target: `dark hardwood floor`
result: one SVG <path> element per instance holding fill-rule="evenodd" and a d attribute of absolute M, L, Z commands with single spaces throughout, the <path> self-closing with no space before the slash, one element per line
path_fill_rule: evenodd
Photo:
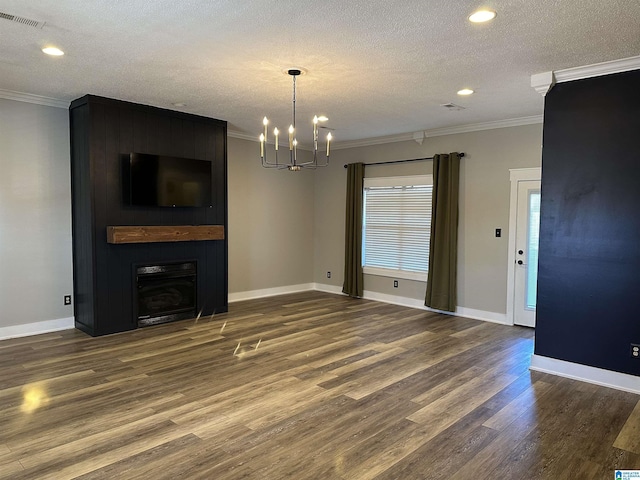
<path fill-rule="evenodd" d="M 316 292 L 310 292 L 231 304 L 229 313 L 205 319 L 183 321 L 95 339 L 73 330 L 0 342 L 0 478 L 7 479 L 299 479 L 605 479 L 614 478 L 614 469 L 640 469 L 640 396 L 529 371 L 534 331 Z"/>

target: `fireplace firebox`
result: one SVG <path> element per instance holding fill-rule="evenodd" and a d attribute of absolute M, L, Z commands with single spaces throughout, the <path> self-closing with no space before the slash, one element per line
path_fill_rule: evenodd
<path fill-rule="evenodd" d="M 192 318 L 196 316 L 196 300 L 197 266 L 196 262 L 184 262 L 155 265 L 136 266 L 137 321 L 139 326 L 145 326 L 168 322 L 181 319 Z"/>

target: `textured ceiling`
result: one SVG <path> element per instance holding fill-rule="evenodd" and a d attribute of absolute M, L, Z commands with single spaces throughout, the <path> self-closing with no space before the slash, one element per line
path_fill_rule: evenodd
<path fill-rule="evenodd" d="M 290 123 L 291 78 L 282 71 L 293 66 L 309 70 L 297 81 L 298 126 L 311 119 L 314 113 L 327 115 L 337 141 L 356 140 L 447 127 L 541 115 L 544 99 L 530 87 L 531 74 L 640 55 L 640 0 L 631 0 L 465 0 L 214 0 L 55 0 L 0 0 L 0 12 L 45 22 L 43 29 L 0 19 L 0 89 L 34 94 L 69 101 L 88 93 L 163 107 L 226 120 L 231 131 L 259 135 L 262 116 L 267 115 L 283 129 Z M 498 11 L 497 19 L 486 24 L 471 24 L 466 18 L 481 5 Z M 48 57 L 39 50 L 47 44 L 55 44 L 67 53 L 62 57 Z M 477 91 L 471 97 L 459 97 L 455 92 L 465 86 Z M 439 105 L 450 101 L 466 108 L 450 112 Z"/>

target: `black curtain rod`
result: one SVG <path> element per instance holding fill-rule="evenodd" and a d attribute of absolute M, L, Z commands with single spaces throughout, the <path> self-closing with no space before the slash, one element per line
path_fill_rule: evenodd
<path fill-rule="evenodd" d="M 403 163 L 409 162 L 420 161 L 433 160 L 433 157 L 426 157 L 424 158 L 409 159 L 399 160 L 389 161 L 373 163 L 367 163 L 363 165 L 365 166 L 380 165 L 388 164 Z M 465 153 L 464 152 L 460 153 L 460 157 L 465 157 Z M 346 168 L 349 166 L 345 163 L 344 168 Z"/>

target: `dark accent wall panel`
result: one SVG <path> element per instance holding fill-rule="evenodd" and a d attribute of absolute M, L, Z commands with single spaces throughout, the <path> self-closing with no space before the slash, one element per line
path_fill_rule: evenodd
<path fill-rule="evenodd" d="M 559 84 L 547 94 L 545 99 L 538 293 L 535 354 L 633 375 L 640 375 L 640 360 L 630 358 L 630 343 L 640 344 L 640 154 L 638 148 L 638 135 L 640 130 L 640 70 Z"/>
<path fill-rule="evenodd" d="M 74 266 L 73 270 L 74 284 L 74 300 L 75 322 L 77 327 L 89 331 L 94 329 L 95 285 L 94 265 L 92 200 L 93 196 L 90 166 L 89 162 L 83 162 L 76 160 L 89 157 L 88 130 L 88 109 L 79 109 L 70 111 L 71 153 L 71 187 L 73 200 L 72 205 L 72 232 L 74 255 Z"/>
<path fill-rule="evenodd" d="M 206 315 L 227 311 L 227 181 L 226 122 L 178 112 L 88 95 L 72 102 L 70 109 L 72 153 L 72 192 L 75 308 L 76 326 L 92 335 L 101 335 L 137 328 L 134 305 L 134 271 L 135 265 L 196 260 L 198 270 L 198 310 Z M 123 201 L 122 158 L 132 152 L 193 158 L 212 161 L 212 206 L 199 208 L 140 207 L 125 205 Z M 140 244 L 107 244 L 106 227 L 111 225 L 224 225 L 225 240 Z"/>

